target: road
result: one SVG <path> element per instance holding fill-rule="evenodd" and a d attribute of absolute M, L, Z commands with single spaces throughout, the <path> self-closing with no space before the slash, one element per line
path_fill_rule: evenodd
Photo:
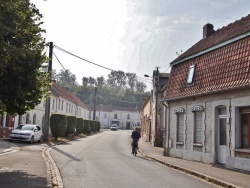
<path fill-rule="evenodd" d="M 89 188 L 97 188 L 101 187 L 116 188 L 126 188 L 130 187 L 141 188 L 182 187 L 190 188 L 197 187 L 207 188 L 214 186 L 195 178 L 156 163 L 146 158 L 139 154 L 135 157 L 131 155 L 130 138 L 131 131 L 120 130 L 118 131 L 106 131 L 102 133 L 90 136 L 54 147 L 50 152 L 60 171 L 64 186 L 64 187 L 69 188 L 73 187 L 80 188 L 84 187 Z"/>
<path fill-rule="evenodd" d="M 5 154 L 0 154 L 0 187 L 7 188 L 25 188 L 29 187 L 36 188 L 45 188 L 47 184 L 47 180 L 46 167 L 44 160 L 42 156 L 42 150 L 48 145 L 44 144 L 40 144 L 36 143 L 32 144 L 19 142 L 11 143 L 11 144 L 16 146 L 12 152 Z"/>

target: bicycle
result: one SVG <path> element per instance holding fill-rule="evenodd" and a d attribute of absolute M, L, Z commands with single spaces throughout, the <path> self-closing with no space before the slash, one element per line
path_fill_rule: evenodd
<path fill-rule="evenodd" d="M 132 153 L 135 157 L 137 155 L 138 145 L 138 140 L 133 140 L 132 145 Z"/>

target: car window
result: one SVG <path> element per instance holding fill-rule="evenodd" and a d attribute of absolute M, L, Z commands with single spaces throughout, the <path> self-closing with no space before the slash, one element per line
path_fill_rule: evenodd
<path fill-rule="evenodd" d="M 40 131 L 41 130 L 39 126 L 36 126 L 37 130 Z"/>
<path fill-rule="evenodd" d="M 25 125 L 20 124 L 22 125 L 17 125 L 19 126 L 15 129 L 23 129 L 21 128 Z"/>
<path fill-rule="evenodd" d="M 30 125 L 25 125 L 21 127 L 21 130 L 34 130 L 34 126 Z"/>

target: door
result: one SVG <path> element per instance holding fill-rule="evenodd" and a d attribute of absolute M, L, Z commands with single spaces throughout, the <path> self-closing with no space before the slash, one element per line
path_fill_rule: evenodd
<path fill-rule="evenodd" d="M 227 127 L 226 122 L 226 118 L 219 117 L 218 126 L 218 137 L 217 141 L 218 145 L 218 163 L 223 164 L 227 163 L 226 162 L 226 146 L 227 144 L 226 145 L 227 138 L 226 140 L 227 131 L 226 133 Z"/>

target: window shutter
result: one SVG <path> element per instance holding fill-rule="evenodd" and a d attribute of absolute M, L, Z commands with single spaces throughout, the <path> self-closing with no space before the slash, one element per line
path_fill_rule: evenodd
<path fill-rule="evenodd" d="M 177 132 L 177 142 L 184 142 L 184 113 L 179 113 L 178 116 Z"/>
<path fill-rule="evenodd" d="M 195 125 L 194 129 L 195 133 L 194 134 L 194 143 L 202 143 L 202 112 L 200 111 L 196 111 L 195 114 L 195 122 L 194 120 Z"/>

